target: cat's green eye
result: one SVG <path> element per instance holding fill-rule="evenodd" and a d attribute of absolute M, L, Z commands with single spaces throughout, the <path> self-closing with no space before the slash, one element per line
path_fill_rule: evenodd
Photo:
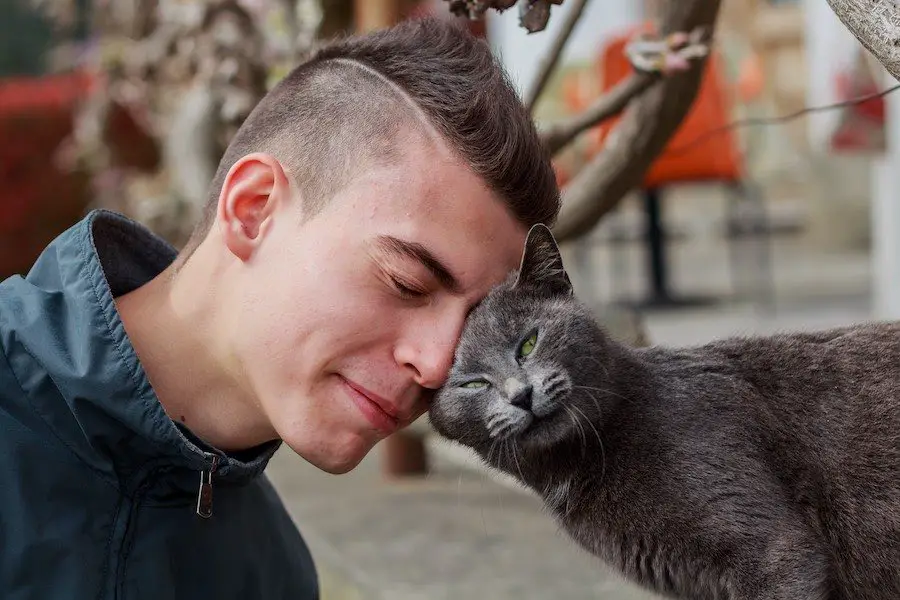
<path fill-rule="evenodd" d="M 485 380 L 473 380 L 462 384 L 461 387 L 468 389 L 478 389 L 486 387 L 490 384 Z"/>
<path fill-rule="evenodd" d="M 533 350 L 535 346 L 537 338 L 537 332 L 535 332 L 525 340 L 521 345 L 519 349 L 519 358 L 524 358 L 528 356 Z"/>

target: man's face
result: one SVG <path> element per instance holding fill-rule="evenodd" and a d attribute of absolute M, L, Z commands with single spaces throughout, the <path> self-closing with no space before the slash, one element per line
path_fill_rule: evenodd
<path fill-rule="evenodd" d="M 378 441 L 422 415 L 433 390 L 444 383 L 466 315 L 481 298 L 519 264 L 526 230 L 472 172 L 444 153 L 423 144 L 393 167 L 378 167 L 350 183 L 315 216 L 304 222 L 298 203 L 285 203 L 275 210 L 264 238 L 245 268 L 236 328 L 236 354 L 250 393 L 280 438 L 298 454 L 326 471 L 337 473 L 352 469 Z"/>

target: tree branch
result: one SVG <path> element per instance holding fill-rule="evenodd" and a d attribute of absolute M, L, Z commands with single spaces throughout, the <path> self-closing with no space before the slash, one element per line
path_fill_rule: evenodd
<path fill-rule="evenodd" d="M 554 236 L 562 243 L 590 232 L 604 215 L 617 205 L 626 194 L 640 184 L 647 170 L 669 141 L 691 107 L 698 91 L 706 59 L 700 58 L 692 63 L 686 72 L 673 74 L 647 89 L 630 103 L 623 118 L 608 138 L 607 146 L 587 164 L 570 183 L 564 193 L 561 213 L 554 229 Z M 712 36 L 721 0 L 678 0 L 661 3 L 660 34 L 664 36 L 676 32 L 689 32 L 700 26 L 708 32 L 708 38 Z"/>
<path fill-rule="evenodd" d="M 645 72 L 635 72 L 597 99 L 586 109 L 581 113 L 561 122 L 549 125 L 545 131 L 541 132 L 541 139 L 552 155 L 557 153 L 582 132 L 594 126 L 603 121 L 615 116 L 625 109 L 631 100 L 642 93 L 661 79 L 658 75 Z"/>
<path fill-rule="evenodd" d="M 900 80 L 900 8 L 894 0 L 827 0 L 829 5 L 838 17 L 868 51 L 874 55 L 896 79 Z"/>
<path fill-rule="evenodd" d="M 297 0 L 282 0 L 285 13 L 285 19 L 289 37 L 290 49 L 289 53 L 291 61 L 297 61 L 299 57 L 299 49 L 298 41 L 300 33 L 298 23 Z"/>
<path fill-rule="evenodd" d="M 171 116 L 171 124 L 166 130 L 163 139 L 163 156 L 166 169 L 170 176 L 170 186 L 177 196 L 187 201 L 191 209 L 191 219 L 197 219 L 207 198 L 208 187 L 215 175 L 219 158 L 215 142 L 215 131 L 219 124 L 218 120 L 219 112 L 215 104 L 214 93 L 206 82 L 197 82 L 187 90 L 177 108 Z"/>
<path fill-rule="evenodd" d="M 589 0 L 574 0 L 571 10 L 563 24 L 561 29 L 552 44 L 548 52 L 539 65 L 538 73 L 526 96 L 525 105 L 529 112 L 533 112 L 535 106 L 559 60 L 563 50 L 569 39 Z"/>

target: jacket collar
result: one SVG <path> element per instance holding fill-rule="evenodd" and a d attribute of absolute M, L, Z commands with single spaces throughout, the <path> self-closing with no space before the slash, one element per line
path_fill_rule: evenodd
<path fill-rule="evenodd" d="M 142 225 L 123 216 L 106 210 L 94 210 L 54 241 L 40 257 L 26 279 L 31 285 L 48 290 L 58 287 L 65 299 L 56 327 L 69 329 L 52 334 L 65 340 L 64 349 L 84 363 L 73 369 L 59 369 L 51 375 L 68 403 L 91 447 L 109 456 L 118 471 L 131 472 L 149 464 L 159 463 L 202 471 L 214 468 L 218 480 L 247 480 L 260 474 L 280 445 L 280 440 L 242 453 L 225 453 L 201 441 L 183 426 L 169 418 L 155 393 L 128 337 L 113 298 L 141 286 L 169 266 L 178 254 L 174 247 Z M 82 324 L 78 335 L 72 335 L 73 324 Z"/>

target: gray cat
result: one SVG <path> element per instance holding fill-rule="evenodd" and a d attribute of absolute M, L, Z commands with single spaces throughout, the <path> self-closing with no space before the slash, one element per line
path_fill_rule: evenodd
<path fill-rule="evenodd" d="M 468 318 L 448 381 L 434 398 L 429 417 L 440 435 L 475 449 L 488 464 L 514 476 L 533 489 L 576 542 L 633 581 L 666 596 L 693 599 L 766 600 L 900 600 L 900 323 L 868 324 L 829 331 L 720 341 L 696 348 L 631 348 L 608 338 L 574 295 L 553 237 L 541 224 L 529 232 L 520 270 L 490 293 Z"/>

